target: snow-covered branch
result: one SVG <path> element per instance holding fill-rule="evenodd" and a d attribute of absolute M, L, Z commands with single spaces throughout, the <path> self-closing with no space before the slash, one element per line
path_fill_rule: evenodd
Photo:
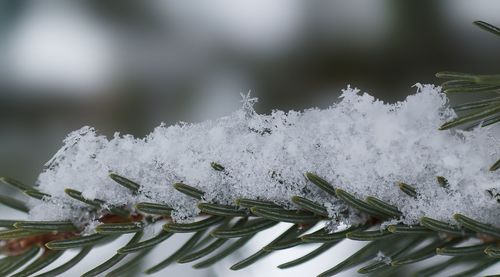
<path fill-rule="evenodd" d="M 189 221 L 199 213 L 196 202 L 175 190 L 171 184 L 181 182 L 203 190 L 205 201 L 232 205 L 237 198 L 270 200 L 291 208 L 295 205 L 289 200 L 296 195 L 304 196 L 324 205 L 332 218 L 338 219 L 332 226 L 357 224 L 364 219 L 354 212 L 345 213 L 347 206 L 341 201 L 328 197 L 304 177 L 305 172 L 312 172 L 330 182 L 334 187 L 343 189 L 362 199 L 371 195 L 398 207 L 405 214 L 399 221 L 410 224 L 416 223 L 423 215 L 448 222 L 454 213 L 461 213 L 500 227 L 498 202 L 485 192 L 489 188 L 500 188 L 500 171 L 492 172 L 487 170 L 500 154 L 500 126 L 495 125 L 466 132 L 457 130 L 438 131 L 439 126 L 456 115 L 448 106 L 448 100 L 438 87 L 417 84 L 417 93 L 409 96 L 402 102 L 387 104 L 349 87 L 343 91 L 340 101 L 326 109 L 311 109 L 303 111 L 274 111 L 268 115 L 256 114 L 253 109 L 254 99 L 247 97 L 241 109 L 226 117 L 194 124 L 161 125 L 145 138 L 117 134 L 111 139 L 98 135 L 92 127 L 85 127 L 71 133 L 64 141 L 64 145 L 48 163 L 38 179 L 39 189 L 53 196 L 43 202 L 32 200 L 30 215 L 33 220 L 71 220 L 85 225 L 93 220 L 92 216 L 74 208 L 82 204 L 67 197 L 64 192 L 65 187 L 80 190 L 85 198 L 102 200 L 111 205 L 133 204 L 142 201 L 164 203 L 174 208 L 173 218 L 178 221 Z M 142 185 L 140 192 L 134 196 L 110 179 L 109 173 L 117 173 Z M 405 198 L 396 185 L 397 181 L 411 184 L 419 191 L 416 199 Z M 448 188 L 439 187 L 436 176 L 444 176 L 450 184 Z M 214 170 L 211 166 L 212 161 L 224 166 L 224 171 Z"/>

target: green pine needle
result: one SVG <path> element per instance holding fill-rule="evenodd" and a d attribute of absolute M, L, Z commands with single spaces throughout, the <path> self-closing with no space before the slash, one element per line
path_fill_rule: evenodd
<path fill-rule="evenodd" d="M 98 234 L 109 235 L 121 234 L 132 233 L 136 233 L 142 231 L 145 225 L 139 222 L 131 222 L 129 223 L 107 223 L 98 225 L 95 229 Z"/>
<path fill-rule="evenodd" d="M 465 230 L 461 229 L 460 227 L 455 225 L 455 226 L 448 223 L 439 221 L 428 217 L 422 217 L 420 220 L 421 224 L 429 229 L 437 232 L 441 232 L 449 234 L 458 236 L 462 236 L 465 235 Z"/>
<path fill-rule="evenodd" d="M 380 211 L 380 210 L 375 208 L 368 203 L 362 200 L 358 199 L 353 195 L 341 189 L 336 189 L 335 191 L 338 198 L 342 199 L 343 200 L 353 207 L 359 210 L 367 213 L 372 216 L 376 218 L 383 219 L 387 219 L 391 217 L 391 215 L 385 213 Z"/>
<path fill-rule="evenodd" d="M 252 213 L 260 217 L 279 222 L 298 223 L 307 223 L 316 222 L 321 219 L 318 216 L 306 211 L 295 211 L 283 209 L 267 209 L 254 207 L 250 209 Z"/>
<path fill-rule="evenodd" d="M 21 254 L 16 256 L 12 256 L 7 258 L 6 262 L 0 271 L 0 276 L 6 276 L 20 268 L 25 265 L 39 253 L 40 249 L 39 247 L 35 246 Z"/>
<path fill-rule="evenodd" d="M 339 242 L 335 242 L 331 243 L 325 243 L 321 245 L 312 251 L 305 255 L 294 260 L 278 265 L 278 268 L 282 269 L 286 269 L 292 267 L 300 265 L 311 260 L 327 251 L 337 244 Z"/>
<path fill-rule="evenodd" d="M 118 253 L 113 256 L 107 260 L 96 267 L 85 273 L 80 277 L 87 277 L 96 276 L 105 271 L 109 269 L 118 263 L 125 258 L 127 254 L 119 253 Z M 137 232 L 130 240 L 126 245 L 125 247 L 132 245 L 138 242 L 141 238 L 143 234 L 143 232 Z"/>
<path fill-rule="evenodd" d="M 126 178 L 116 174 L 112 173 L 109 176 L 110 178 L 120 185 L 126 188 L 135 193 L 138 192 L 141 187 L 140 185 Z"/>
<path fill-rule="evenodd" d="M 92 246 L 104 241 L 109 238 L 108 236 L 99 234 L 92 234 L 94 235 L 82 236 L 68 239 L 58 240 L 52 241 L 45 244 L 46 247 L 52 250 L 64 250 L 74 248 L 79 248 L 83 247 Z"/>
<path fill-rule="evenodd" d="M 50 277 L 59 275 L 74 267 L 76 265 L 87 256 L 90 252 L 92 248 L 93 247 L 86 247 L 81 249 L 79 253 L 65 263 L 53 269 L 42 274 L 37 275 L 34 277 Z"/>
<path fill-rule="evenodd" d="M 305 175 L 307 179 L 318 187 L 323 190 L 329 194 L 333 196 L 336 196 L 336 193 L 334 187 L 329 183 L 325 180 L 313 173 L 309 172 L 305 174 Z"/>
<path fill-rule="evenodd" d="M 60 257 L 61 257 L 64 252 L 65 251 L 47 251 L 41 256 L 37 258 L 34 262 L 30 264 L 21 271 L 11 276 L 14 277 L 27 277 L 39 271 L 48 266 L 54 262 Z"/>
<path fill-rule="evenodd" d="M 452 256 L 465 256 L 476 255 L 485 253 L 488 254 L 486 251 L 488 247 L 492 245 L 492 243 L 485 243 L 481 244 L 468 246 L 456 247 L 451 247 L 437 248 L 435 252 L 439 255 Z"/>
<path fill-rule="evenodd" d="M 9 207 L 22 212 L 27 213 L 29 212 L 29 209 L 24 202 L 21 201 L 11 197 L 0 195 L 0 204 L 2 204 Z"/>
<path fill-rule="evenodd" d="M 231 216 L 236 217 L 240 216 L 245 217 L 243 216 L 248 216 L 248 212 L 244 210 L 238 209 L 238 207 L 226 205 L 207 203 L 198 203 L 198 208 L 203 212 L 207 214 L 219 216 Z"/>
<path fill-rule="evenodd" d="M 187 233 L 196 232 L 207 229 L 208 228 L 223 221 L 224 219 L 223 217 L 217 216 L 212 216 L 205 219 L 191 223 L 168 223 L 164 225 L 163 226 L 163 230 L 168 231 L 166 232 L 181 233 Z"/>
<path fill-rule="evenodd" d="M 417 197 L 417 193 L 416 189 L 412 186 L 405 183 L 400 182 L 398 185 L 401 191 L 408 195 L 409 196 L 413 198 L 415 198 Z"/>
<path fill-rule="evenodd" d="M 495 26 L 490 24 L 483 21 L 474 21 L 474 24 L 481 28 L 482 29 L 487 31 L 493 34 L 500 36 L 500 28 L 499 28 Z"/>
<path fill-rule="evenodd" d="M 155 236 L 147 240 L 146 240 L 139 242 L 127 244 L 127 245 L 117 250 L 118 253 L 125 254 L 140 251 L 147 249 L 150 249 L 155 246 L 158 245 L 167 239 L 171 237 L 174 233 L 167 232 L 163 230 Z"/>
<path fill-rule="evenodd" d="M 0 177 L 0 181 L 12 187 L 21 191 L 32 190 L 34 190 L 34 187 L 27 185 L 15 179 L 8 177 Z"/>
<path fill-rule="evenodd" d="M 154 203 L 146 202 L 141 202 L 137 204 L 136 203 L 135 208 L 139 211 L 147 214 L 160 215 L 170 215 L 170 214 L 173 209 L 173 208 L 163 204 Z"/>
<path fill-rule="evenodd" d="M 261 208 L 281 208 L 281 206 L 269 201 L 255 200 L 251 199 L 247 199 L 241 198 L 243 199 L 237 199 L 235 202 L 236 205 L 246 208 L 250 208 L 254 207 Z"/>
<path fill-rule="evenodd" d="M 452 217 L 465 228 L 478 233 L 492 236 L 496 238 L 500 238 L 500 229 L 499 229 L 488 224 L 485 224 L 460 214 L 456 214 Z"/>
<path fill-rule="evenodd" d="M 53 221 L 23 221 L 19 222 L 16 222 L 14 225 L 15 228 L 20 229 L 31 231 L 48 231 L 69 232 L 73 232 L 78 231 L 77 227 L 73 223 L 69 222 Z"/>
<path fill-rule="evenodd" d="M 278 222 L 261 218 L 257 219 L 247 222 L 244 226 L 226 229 L 222 229 L 213 231 L 211 235 L 217 238 L 233 238 L 249 236 L 272 227 L 276 225 Z"/>
<path fill-rule="evenodd" d="M 305 210 L 316 214 L 324 217 L 328 217 L 328 213 L 325 207 L 311 200 L 304 197 L 299 196 L 295 196 L 291 199 L 293 203 L 294 203 L 301 208 Z"/>
<path fill-rule="evenodd" d="M 394 236 L 394 233 L 386 230 L 377 230 L 375 231 L 356 231 L 350 232 L 346 234 L 346 237 L 352 240 L 365 241 L 369 241 L 385 239 L 389 238 Z"/>
<path fill-rule="evenodd" d="M 389 225 L 387 228 L 388 231 L 395 234 L 403 234 L 410 235 L 408 234 L 417 235 L 431 235 L 436 233 L 432 230 L 424 226 L 414 225 Z"/>
<path fill-rule="evenodd" d="M 184 194 L 192 197 L 196 199 L 200 200 L 203 198 L 204 194 L 204 192 L 198 189 L 188 185 L 181 183 L 177 183 L 173 185 L 176 190 Z"/>
<path fill-rule="evenodd" d="M 187 253 L 193 248 L 200 239 L 204 233 L 204 230 L 197 232 L 186 241 L 185 244 L 171 255 L 164 260 L 158 264 L 146 270 L 145 273 L 150 274 L 157 272 L 161 270 Z"/>

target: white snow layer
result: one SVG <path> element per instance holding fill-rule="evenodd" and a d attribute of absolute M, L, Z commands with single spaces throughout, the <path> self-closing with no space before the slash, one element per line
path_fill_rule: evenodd
<path fill-rule="evenodd" d="M 116 134 L 109 140 L 90 127 L 84 127 L 69 134 L 62 147 L 46 165 L 38 180 L 39 189 L 54 196 L 44 202 L 33 200 L 30 213 L 33 220 L 71 220 L 85 225 L 95 219 L 76 208 L 80 204 L 65 195 L 64 188 L 71 188 L 82 191 L 85 197 L 101 199 L 112 205 L 131 205 L 140 201 L 164 203 L 175 208 L 173 219 L 179 221 L 190 221 L 199 213 L 195 200 L 175 190 L 171 184 L 182 182 L 205 191 L 204 201 L 231 204 L 238 198 L 249 198 L 275 201 L 293 209 L 290 198 L 295 195 L 305 196 L 324 205 L 341 226 L 356 224 L 364 218 L 351 210 L 351 215 L 345 217 L 346 204 L 327 195 L 305 178 L 303 173 L 312 172 L 327 180 L 336 188 L 341 188 L 362 199 L 368 196 L 374 196 L 397 206 L 405 215 L 399 222 L 414 224 L 423 216 L 451 222 L 453 213 L 460 213 L 499 226 L 500 204 L 485 192 L 489 188 L 500 188 L 500 171 L 491 172 L 487 169 L 500 157 L 500 124 L 468 131 L 453 130 L 439 131 L 440 125 L 456 116 L 448 106 L 448 100 L 438 87 L 417 84 L 417 93 L 398 103 L 386 104 L 365 93 L 349 87 L 343 91 L 339 102 L 326 109 L 310 109 L 302 112 L 277 110 L 268 115 L 257 114 L 252 107 L 256 99 L 245 98 L 243 108 L 226 117 L 194 124 L 182 123 L 171 126 L 161 125 L 145 138 Z M 116 173 L 143 185 L 139 194 L 133 195 L 108 177 L 109 173 Z M 403 182 L 413 185 L 419 193 L 418 199 L 413 199 L 400 191 L 396 182 Z M 450 187 L 444 190 L 436 181 L 436 176 L 443 176 L 448 179 Z M 213 170 L 211 161 L 225 166 L 225 172 Z"/>

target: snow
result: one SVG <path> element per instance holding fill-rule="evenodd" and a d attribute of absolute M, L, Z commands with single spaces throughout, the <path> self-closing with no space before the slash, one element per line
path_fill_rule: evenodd
<path fill-rule="evenodd" d="M 252 107 L 258 100 L 244 94 L 243 107 L 232 114 L 216 120 L 192 124 L 183 122 L 172 126 L 159 125 L 145 139 L 117 133 L 109 140 L 90 127 L 84 127 L 69 134 L 63 146 L 47 164 L 37 183 L 41 191 L 51 194 L 52 198 L 41 201 L 32 199 L 30 217 L 34 220 L 71 220 L 83 225 L 92 224 L 96 216 L 82 211 L 83 204 L 68 197 L 64 192 L 65 187 L 81 191 L 85 197 L 102 199 L 110 205 L 132 205 L 140 201 L 163 203 L 174 207 L 173 219 L 181 222 L 193 220 L 199 212 L 195 200 L 175 190 L 172 185 L 180 181 L 205 191 L 204 201 L 231 204 L 238 198 L 250 198 L 274 201 L 288 208 L 295 208 L 290 197 L 297 195 L 306 197 L 324 205 L 333 219 L 331 227 L 348 226 L 365 221 L 367 217 L 350 208 L 341 201 L 321 191 L 304 177 L 305 172 L 313 172 L 335 186 L 362 198 L 373 196 L 397 206 L 405 215 L 397 221 L 413 225 L 423 216 L 451 222 L 453 213 L 460 213 L 498 226 L 499 204 L 485 190 L 500 187 L 500 171 L 492 172 L 487 170 L 500 156 L 499 124 L 467 131 L 454 130 L 438 131 L 439 126 L 457 115 L 448 107 L 448 100 L 438 86 L 416 84 L 417 92 L 401 102 L 389 105 L 351 87 L 344 89 L 339 101 L 326 109 L 309 109 L 301 112 L 276 110 L 267 115 L 257 114 Z M 135 196 L 108 177 L 109 173 L 117 173 L 142 185 L 142 189 Z M 415 200 L 398 190 L 397 181 L 413 185 L 419 193 Z M 436 176 L 443 176 L 449 181 L 449 188 L 443 189 L 436 181 Z M 224 165 L 225 171 L 216 171 L 211 166 L 211 161 Z"/>
<path fill-rule="evenodd" d="M 375 260 L 379 262 L 383 262 L 385 264 L 390 265 L 392 261 L 390 256 L 386 256 L 382 251 L 380 251 L 377 253 L 377 257 L 376 255 Z"/>

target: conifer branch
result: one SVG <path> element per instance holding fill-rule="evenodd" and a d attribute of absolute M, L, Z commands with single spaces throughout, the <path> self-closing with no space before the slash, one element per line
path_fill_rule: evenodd
<path fill-rule="evenodd" d="M 231 266 L 231 270 L 240 270 L 276 252 L 304 244 L 316 244 L 316 248 L 308 254 L 277 266 L 284 269 L 303 264 L 322 254 L 345 239 L 369 241 L 366 245 L 343 261 L 317 276 L 332 276 L 356 266 L 361 274 L 384 273 L 396 273 L 407 265 L 433 259 L 436 255 L 452 257 L 431 267 L 417 268 L 417 276 L 427 276 L 437 274 L 448 267 L 473 263 L 457 274 L 463 276 L 476 274 L 500 261 L 500 229 L 487 222 L 458 213 L 444 221 L 424 216 L 415 224 L 402 224 L 406 208 L 374 195 L 367 195 L 332 184 L 321 173 L 304 172 L 306 186 L 301 189 L 309 194 L 291 195 L 288 203 L 268 199 L 238 198 L 232 203 L 222 203 L 202 188 L 192 186 L 182 180 L 172 185 L 172 191 L 192 201 L 201 212 L 193 222 L 175 221 L 175 214 L 180 207 L 159 202 L 144 193 L 146 186 L 128 176 L 110 172 L 109 179 L 132 197 L 143 193 L 147 201 L 115 203 L 88 196 L 84 192 L 69 188 L 56 195 L 53 191 L 47 192 L 41 187 L 27 185 L 11 178 L 0 178 L 4 183 L 23 192 L 26 199 L 20 200 L 5 196 L 0 196 L 0 203 L 23 212 L 30 212 L 28 201 L 42 202 L 59 201 L 73 212 L 92 215 L 98 225 L 88 234 L 86 227 L 70 221 L 42 221 L 0 220 L 0 238 L 4 243 L 0 249 L 6 257 L 0 260 L 0 276 L 29 276 L 38 273 L 61 257 L 66 249 L 79 249 L 78 253 L 65 263 L 37 276 L 53 276 L 61 274 L 75 266 L 97 246 L 127 234 L 134 234 L 129 242 L 117 250 L 116 254 L 87 272 L 82 276 L 95 276 L 111 269 L 107 276 L 116 276 L 128 270 L 155 248 L 177 233 L 192 233 L 191 237 L 178 249 L 159 263 L 146 270 L 148 274 L 157 272 L 176 262 L 185 263 L 195 262 L 194 268 L 208 267 L 232 254 L 259 233 L 281 223 L 292 224 L 287 230 L 254 254 Z M 441 125 L 442 130 L 468 125 L 484 127 L 500 121 L 500 99 L 498 96 L 455 106 L 455 112 L 467 112 Z M 480 75 L 450 72 L 440 72 L 435 76 L 449 80 L 442 84 L 445 93 L 500 93 L 500 75 Z M 392 189 L 408 201 L 418 201 L 424 193 L 420 188 L 401 181 Z M 213 171 L 225 182 L 231 182 L 231 171 L 224 163 L 208 162 Z M 332 231 L 327 225 L 339 221 L 339 217 L 356 215 L 361 219 L 346 228 Z M 448 192 L 452 189 L 449 179 L 438 175 L 434 180 L 438 189 Z M 152 237 L 143 239 L 144 228 L 155 224 L 162 224 L 162 230 Z M 475 25 L 500 36 L 499 28 L 478 20 Z M 327 200 L 344 208 L 340 212 L 332 213 L 326 204 Z M 281 185 L 287 182 L 279 173 L 273 171 L 270 177 Z M 500 159 L 489 168 L 492 172 L 500 167 Z M 401 223 L 388 225 L 382 224 L 390 219 Z M 134 256 L 120 264 L 129 254 Z M 270 132 L 266 130 L 260 133 L 263 137 Z M 494 190 L 487 190 L 495 198 Z"/>

